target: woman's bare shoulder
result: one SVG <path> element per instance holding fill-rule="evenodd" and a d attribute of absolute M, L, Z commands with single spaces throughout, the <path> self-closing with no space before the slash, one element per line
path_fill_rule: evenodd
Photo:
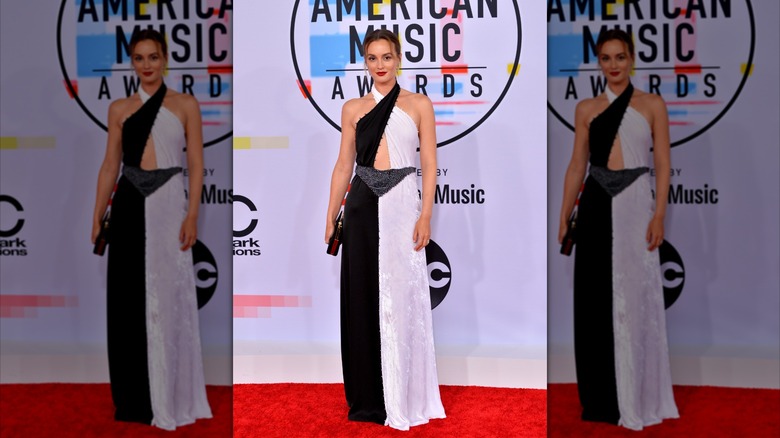
<path fill-rule="evenodd" d="M 118 121 L 123 120 L 131 115 L 143 104 L 138 94 L 134 94 L 128 97 L 117 99 L 111 102 L 108 111 L 109 119 Z"/>
<path fill-rule="evenodd" d="M 584 99 L 577 103 L 575 111 L 577 115 L 582 116 L 594 116 L 601 112 L 609 103 L 605 95 L 601 94 L 593 98 Z"/>
<path fill-rule="evenodd" d="M 407 99 L 414 105 L 422 105 L 426 106 L 431 105 L 431 99 L 426 95 L 421 93 L 417 93 L 402 89 L 399 98 L 403 98 Z"/>
<path fill-rule="evenodd" d="M 137 93 L 125 98 L 120 98 L 113 101 L 111 103 L 109 106 L 109 111 L 120 111 L 129 107 L 141 104 L 141 100 Z"/>
<path fill-rule="evenodd" d="M 165 100 L 166 98 L 166 103 L 177 109 L 188 110 L 199 109 L 199 103 L 196 98 L 192 95 L 187 93 L 181 93 L 177 91 L 173 90 L 169 88 L 166 93 Z"/>
<path fill-rule="evenodd" d="M 633 98 L 637 108 L 641 110 L 644 109 L 654 113 L 660 111 L 664 111 L 666 107 L 666 103 L 661 96 L 654 93 L 650 93 L 638 90 L 635 90 Z"/>
<path fill-rule="evenodd" d="M 342 114 L 356 114 L 363 110 L 363 112 L 367 112 L 374 104 L 374 100 L 372 94 L 366 94 L 364 97 L 350 99 L 346 101 L 342 107 Z"/>

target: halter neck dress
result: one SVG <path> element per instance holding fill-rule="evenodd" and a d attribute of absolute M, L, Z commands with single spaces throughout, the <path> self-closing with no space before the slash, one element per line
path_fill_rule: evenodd
<path fill-rule="evenodd" d="M 589 133 L 590 171 L 579 204 L 574 281 L 574 310 L 575 354 L 578 388 L 585 420 L 608 422 L 636 430 L 659 423 L 665 418 L 679 418 L 672 391 L 660 265 L 658 250 L 648 251 L 645 239 L 648 225 L 653 216 L 655 203 L 652 196 L 652 182 L 648 171 L 653 143 L 651 129 L 645 117 L 629 105 L 633 87 L 629 86 L 619 97 L 606 86 L 606 94 L 611 106 L 591 122 Z M 612 146 L 622 148 L 624 169 L 617 171 L 606 168 Z M 619 146 L 614 141 L 617 134 Z"/>
<path fill-rule="evenodd" d="M 187 206 L 182 168 L 186 143 L 184 128 L 178 117 L 162 105 L 166 90 L 165 84 L 151 97 L 139 86 L 138 93 L 144 105 L 123 123 L 122 132 L 123 170 L 112 202 L 111 233 L 108 256 L 107 295 L 108 353 L 111 385 L 116 420 L 146 423 L 168 430 L 212 416 L 206 396 L 202 359 L 192 252 L 180 250 L 179 231 L 186 214 Z M 145 146 L 154 148 L 158 169 L 149 171 L 139 168 Z"/>
<path fill-rule="evenodd" d="M 356 173 L 351 183 L 344 210 L 343 241 L 341 272 L 341 325 L 343 373 L 350 420 L 375 422 L 403 430 L 445 416 L 439 393 L 433 341 L 431 304 L 425 251 L 414 251 L 413 233 L 421 208 L 415 169 L 419 140 L 417 127 L 412 119 L 395 104 L 400 88 L 397 84 L 386 97 L 371 89 L 377 106 L 359 120 L 356 129 Z M 383 134 L 386 140 L 391 169 L 378 171 L 372 166 Z"/>

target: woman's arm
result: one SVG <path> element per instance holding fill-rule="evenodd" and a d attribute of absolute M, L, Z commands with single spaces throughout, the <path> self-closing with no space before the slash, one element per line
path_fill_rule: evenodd
<path fill-rule="evenodd" d="M 187 213 L 181 227 L 180 234 L 181 250 L 185 251 L 193 246 L 197 238 L 197 221 L 203 183 L 204 160 L 203 155 L 202 119 L 198 101 L 193 97 L 187 94 L 179 95 L 184 100 L 186 148 L 189 184 Z"/>
<path fill-rule="evenodd" d="M 116 100 L 109 106 L 108 115 L 108 135 L 105 155 L 98 174 L 95 206 L 94 208 L 91 238 L 92 243 L 94 243 L 100 230 L 100 223 L 104 215 L 115 184 L 118 176 L 122 156 L 121 141 L 121 129 L 119 122 L 123 105 Z"/>
<path fill-rule="evenodd" d="M 668 114 L 665 103 L 660 96 L 651 95 L 651 109 L 653 117 L 653 156 L 656 182 L 655 213 L 648 226 L 646 239 L 648 243 L 648 250 L 653 250 L 662 244 L 664 236 L 664 226 L 670 181 L 671 166 L 670 151 L 670 140 Z"/>
<path fill-rule="evenodd" d="M 565 175 L 564 184 L 563 196 L 560 214 L 560 218 L 558 238 L 558 242 L 562 243 L 564 237 L 568 226 L 568 220 L 572 212 L 586 172 L 588 156 L 589 152 L 588 147 L 588 134 L 589 128 L 588 123 L 588 101 L 582 101 L 577 106 L 575 112 L 575 132 L 574 145 L 571 158 Z"/>
<path fill-rule="evenodd" d="M 341 138 L 339 152 L 332 174 L 330 189 L 329 201 L 326 216 L 325 241 L 327 244 L 335 228 L 335 220 L 347 190 L 350 178 L 352 175 L 356 155 L 355 140 L 355 128 L 352 123 L 354 119 L 356 103 L 355 101 L 349 101 L 342 107 L 341 124 Z"/>
<path fill-rule="evenodd" d="M 430 99 L 424 95 L 418 95 L 417 98 L 420 115 L 419 135 L 420 139 L 420 161 L 422 173 L 422 207 L 420 216 L 416 224 L 413 239 L 416 251 L 420 250 L 428 244 L 431 234 L 430 224 L 432 215 L 436 182 L 437 162 L 436 152 L 437 148 L 434 111 Z"/>

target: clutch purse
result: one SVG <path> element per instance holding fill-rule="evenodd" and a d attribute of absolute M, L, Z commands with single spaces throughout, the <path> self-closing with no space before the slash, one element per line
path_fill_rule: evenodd
<path fill-rule="evenodd" d="M 560 253 L 566 256 L 570 256 L 572 252 L 574 246 L 576 242 L 576 232 L 577 212 L 576 208 L 569 219 L 567 226 L 567 230 L 562 242 L 561 246 Z"/>
<path fill-rule="evenodd" d="M 339 212 L 339 213 L 336 219 L 335 228 L 333 234 L 330 236 L 327 248 L 327 254 L 334 256 L 338 255 L 339 248 L 341 244 L 342 237 L 343 217 L 343 210 Z"/>
<path fill-rule="evenodd" d="M 109 208 L 104 215 L 101 221 L 100 226 L 100 230 L 95 242 L 93 253 L 100 256 L 104 256 L 106 248 L 109 242 L 109 234 L 110 212 Z"/>

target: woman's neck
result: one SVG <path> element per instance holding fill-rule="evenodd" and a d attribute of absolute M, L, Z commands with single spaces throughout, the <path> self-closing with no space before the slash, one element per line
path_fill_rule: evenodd
<path fill-rule="evenodd" d="M 163 81 L 161 80 L 148 84 L 141 82 L 141 87 L 144 91 L 145 92 L 150 95 L 150 96 L 155 94 L 163 83 Z"/>
<path fill-rule="evenodd" d="M 377 91 L 384 96 L 388 94 L 393 88 L 396 85 L 397 81 L 393 81 L 393 82 L 385 84 L 379 84 L 375 82 L 374 86 Z"/>
<path fill-rule="evenodd" d="M 607 87 L 614 93 L 619 96 L 627 88 L 630 83 L 630 81 L 629 80 L 625 80 L 617 83 L 607 83 Z"/>

